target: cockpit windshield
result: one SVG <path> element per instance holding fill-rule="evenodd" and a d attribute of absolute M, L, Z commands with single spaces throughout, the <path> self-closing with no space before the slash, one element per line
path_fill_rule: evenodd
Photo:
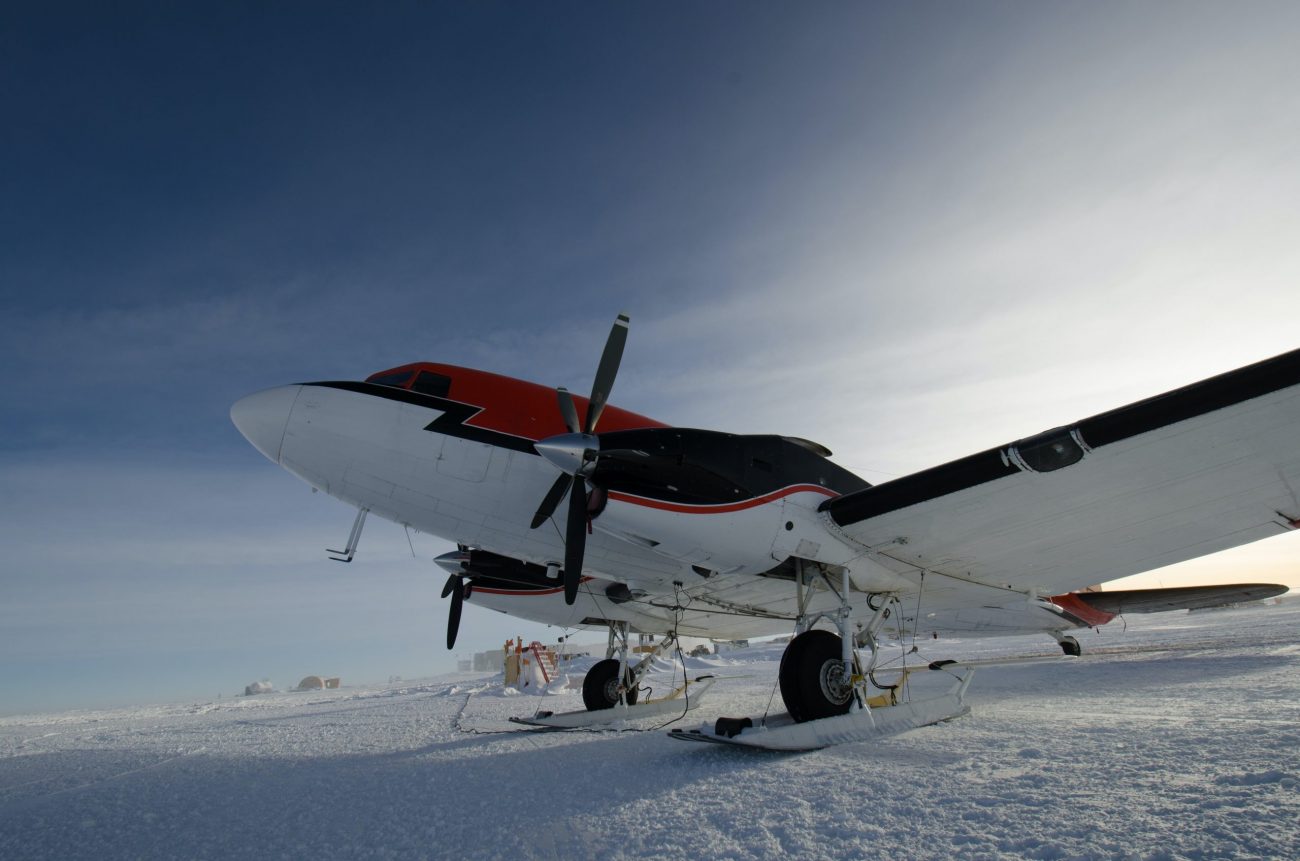
<path fill-rule="evenodd" d="M 389 372 L 381 372 L 373 375 L 367 378 L 366 382 L 401 388 L 406 388 L 414 374 L 410 369 L 405 371 Z"/>
<path fill-rule="evenodd" d="M 418 372 L 414 382 L 408 387 L 413 391 L 438 397 L 445 397 L 449 394 L 451 379 L 446 376 L 422 370 Z"/>
<path fill-rule="evenodd" d="M 407 367 L 398 369 L 379 372 L 370 376 L 365 382 L 399 388 L 437 397 L 448 397 L 451 385 L 451 378 L 445 375 L 418 368 Z"/>

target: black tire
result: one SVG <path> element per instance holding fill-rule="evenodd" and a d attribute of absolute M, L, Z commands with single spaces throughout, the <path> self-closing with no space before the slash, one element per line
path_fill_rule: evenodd
<path fill-rule="evenodd" d="M 616 659 L 605 659 L 595 664 L 586 675 L 583 682 L 583 700 L 587 710 L 593 711 L 611 708 L 618 703 L 617 679 L 620 661 Z M 636 704 L 638 692 L 632 685 L 632 675 L 630 669 L 625 673 L 626 699 L 628 705 Z"/>
<path fill-rule="evenodd" d="M 845 714 L 849 711 L 853 699 L 851 687 L 828 685 L 841 670 L 841 638 L 832 632 L 821 630 L 811 630 L 797 636 L 789 644 L 783 654 L 779 671 L 780 690 L 787 709 L 797 723 Z"/>

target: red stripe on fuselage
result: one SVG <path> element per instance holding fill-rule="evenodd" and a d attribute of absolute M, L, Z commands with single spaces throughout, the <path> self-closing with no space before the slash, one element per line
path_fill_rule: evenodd
<path fill-rule="evenodd" d="M 1116 615 L 1095 609 L 1079 598 L 1075 592 L 1062 595 L 1053 596 L 1048 599 L 1067 613 L 1083 622 L 1087 627 L 1095 627 L 1109 623 Z"/>
<path fill-rule="evenodd" d="M 480 592 L 488 594 L 510 596 L 536 596 L 553 595 L 561 593 L 565 590 L 562 585 L 554 588 L 523 590 L 511 590 L 474 586 L 471 595 Z M 586 583 L 594 578 L 584 576 L 579 580 L 580 585 Z"/>
<path fill-rule="evenodd" d="M 426 371 L 448 377 L 451 382 L 447 398 L 482 409 L 465 424 L 535 441 L 567 432 L 558 403 L 558 397 L 554 388 L 484 371 L 436 363 L 421 362 L 403 366 L 379 373 L 387 375 L 408 371 Z M 600 432 L 667 427 L 664 423 L 607 404 L 597 428 Z M 585 420 L 589 398 L 573 395 L 580 421 Z"/>
<path fill-rule="evenodd" d="M 612 500 L 672 512 L 694 514 L 718 514 L 729 513 L 759 506 L 799 492 L 814 492 L 830 497 L 839 496 L 836 492 L 818 485 L 802 484 L 788 487 L 757 497 L 733 503 L 694 505 L 668 502 L 612 491 L 608 492 L 608 498 Z"/>

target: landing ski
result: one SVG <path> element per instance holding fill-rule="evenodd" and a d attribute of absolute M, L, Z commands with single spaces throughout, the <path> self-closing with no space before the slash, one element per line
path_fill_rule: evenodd
<path fill-rule="evenodd" d="M 857 708 L 843 715 L 798 723 L 786 713 L 764 718 L 722 718 L 712 725 L 706 724 L 691 730 L 675 729 L 668 733 L 670 737 L 683 740 L 789 752 L 817 750 L 833 745 L 881 738 L 963 716 L 970 711 L 963 698 L 969 675 L 945 694 L 926 699 L 873 708 Z"/>
<path fill-rule="evenodd" d="M 693 710 L 699 705 L 704 695 L 717 679 L 713 676 L 702 676 L 680 686 L 666 696 L 630 706 L 619 704 L 607 709 L 577 711 L 558 713 L 540 711 L 530 717 L 509 717 L 510 722 L 529 726 L 553 729 L 574 729 L 624 721 L 682 713 Z"/>

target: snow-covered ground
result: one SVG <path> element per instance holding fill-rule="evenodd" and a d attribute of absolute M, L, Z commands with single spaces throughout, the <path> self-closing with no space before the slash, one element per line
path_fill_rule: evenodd
<path fill-rule="evenodd" d="M 971 716 L 887 739 L 792 756 L 673 741 L 651 722 L 604 732 L 511 732 L 508 715 L 581 707 L 576 691 L 534 696 L 504 692 L 497 677 L 459 676 L 388 686 L 242 698 L 192 705 L 0 718 L 0 858 L 612 858 L 725 859 L 772 858 L 1151 859 L 1300 858 L 1300 601 L 1279 606 L 1135 618 L 1080 637 L 1088 653 L 1081 659 L 982 668 L 970 689 Z M 779 647 L 767 646 L 689 663 L 728 676 L 680 726 L 695 726 L 718 715 L 762 713 L 773 699 Z M 1054 653 L 1049 639 L 1037 637 L 922 643 L 929 659 Z"/>

